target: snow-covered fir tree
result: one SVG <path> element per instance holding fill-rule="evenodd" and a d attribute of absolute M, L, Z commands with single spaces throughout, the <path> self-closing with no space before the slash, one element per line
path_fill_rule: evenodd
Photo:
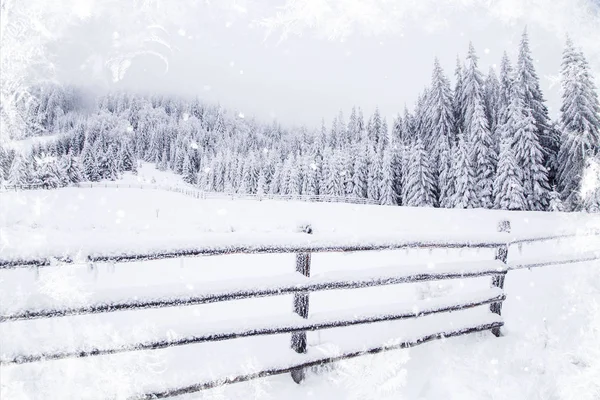
<path fill-rule="evenodd" d="M 509 138 L 503 136 L 500 148 L 500 152 L 496 176 L 494 182 L 494 205 L 496 209 L 513 210 L 523 210 L 527 209 L 527 204 L 524 193 L 522 173 L 517 164 L 515 155 L 512 148 L 512 144 Z"/>
<path fill-rule="evenodd" d="M 393 154 L 391 149 L 388 148 L 384 150 L 382 172 L 382 179 L 380 183 L 380 199 L 379 203 L 383 205 L 397 205 L 397 194 L 395 191 L 394 173 Z"/>
<path fill-rule="evenodd" d="M 407 177 L 405 182 L 406 188 L 405 197 L 402 203 L 407 206 L 424 207 L 428 206 L 431 207 L 435 205 L 435 186 L 433 174 L 430 164 L 429 158 L 421 139 L 417 138 L 414 147 L 410 148 L 410 153 L 408 169 L 406 173 Z"/>
<path fill-rule="evenodd" d="M 598 99 L 598 93 L 593 81 L 587 62 L 582 52 L 575 47 L 572 41 L 568 39 L 563 54 L 561 74 L 562 101 L 561 108 L 561 123 L 563 131 L 563 139 L 558 158 L 559 160 L 558 188 L 567 209 L 572 210 L 583 207 L 580 191 L 584 168 L 588 159 L 597 155 L 600 148 L 600 107 Z"/>
<path fill-rule="evenodd" d="M 548 210 L 551 211 L 556 212 L 560 212 L 565 211 L 564 205 L 561 199 L 560 194 L 556 189 L 556 186 L 553 186 L 551 191 L 549 194 L 549 203 Z"/>
<path fill-rule="evenodd" d="M 465 132 L 470 148 L 470 160 L 474 174 L 475 189 L 477 205 L 486 208 L 491 208 L 493 203 L 492 196 L 492 188 L 496 157 L 494 146 L 485 111 L 483 77 L 478 68 L 478 59 L 474 47 L 470 43 L 464 77 L 463 86 L 464 122 Z"/>
<path fill-rule="evenodd" d="M 21 154 L 17 153 L 14 158 L 7 177 L 7 184 L 17 186 L 26 186 L 32 184 L 30 165 L 26 160 Z"/>
<path fill-rule="evenodd" d="M 525 104 L 523 98 L 523 94 L 516 85 L 513 93 L 512 100 L 507 112 L 507 120 L 502 131 L 502 135 L 508 139 L 512 144 L 512 148 L 516 159 L 517 165 L 521 170 L 524 191 L 527 203 L 527 210 L 534 210 L 539 211 L 543 210 L 547 207 L 548 201 L 549 187 L 546 169 L 543 162 L 543 152 L 536 131 L 535 120 L 530 109 Z"/>
<path fill-rule="evenodd" d="M 529 39 L 527 30 L 525 30 L 520 41 L 518 57 L 515 73 L 515 84 L 519 93 L 522 93 L 524 106 L 530 110 L 535 122 L 536 133 L 543 152 L 543 162 L 546 169 L 552 168 L 556 164 L 555 160 L 558 152 L 560 139 L 553 136 L 553 132 L 550 128 L 550 121 L 544 97 L 541 90 L 539 80 L 534 65 L 529 46 Z M 553 169 L 550 173 L 551 178 L 555 175 L 555 172 Z"/>
<path fill-rule="evenodd" d="M 476 197 L 475 184 L 475 176 L 473 168 L 471 164 L 471 158 L 469 154 L 469 145 L 465 138 L 463 133 L 459 131 L 458 138 L 458 143 L 453 152 L 452 169 L 453 194 L 451 204 L 452 208 L 476 208 L 479 202 Z"/>
<path fill-rule="evenodd" d="M 449 81 L 445 76 L 437 58 L 434 63 L 434 69 L 432 77 L 431 88 L 429 92 L 428 112 L 427 119 L 429 120 L 428 129 L 431 133 L 431 141 L 428 146 L 431 151 L 431 158 L 435 180 L 436 195 L 440 202 L 442 197 L 442 191 L 444 198 L 447 194 L 447 181 L 448 177 L 447 172 L 448 153 L 450 148 L 450 144 L 455 142 L 454 135 L 455 124 L 452 106 L 452 94 Z"/>

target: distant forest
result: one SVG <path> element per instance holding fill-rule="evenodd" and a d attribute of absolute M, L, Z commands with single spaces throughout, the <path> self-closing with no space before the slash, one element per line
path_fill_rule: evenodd
<path fill-rule="evenodd" d="M 559 121 L 550 120 L 525 31 L 520 42 L 517 60 L 510 60 L 505 52 L 497 72 L 491 68 L 486 76 L 480 71 L 475 49 L 470 44 L 465 61 L 458 59 L 452 83 L 435 59 L 431 81 L 419 96 L 412 112 L 404 108 L 389 124 L 376 109 L 372 115 L 364 115 L 359 107 L 353 108 L 346 119 L 342 112 L 328 125 L 315 130 L 304 128 L 286 129 L 275 122 L 262 123 L 197 99 L 115 92 L 90 100 L 82 89 L 48 84 L 30 89 L 33 96 L 18 105 L 28 129 L 10 133 L 13 139 L 54 134 L 53 140 L 40 141 L 27 153 L 18 152 L 7 146 L 0 148 L 0 182 L 6 185 L 35 185 L 58 187 L 81 181 L 115 180 L 125 171 L 136 171 L 138 160 L 154 163 L 161 170 L 170 170 L 204 190 L 230 193 L 351 196 L 371 199 L 385 205 L 551 211 L 600 210 L 600 185 L 584 190 L 584 176 L 600 158 L 600 108 L 597 90 L 584 54 L 568 39 L 564 48 L 561 69 L 562 101 Z"/>

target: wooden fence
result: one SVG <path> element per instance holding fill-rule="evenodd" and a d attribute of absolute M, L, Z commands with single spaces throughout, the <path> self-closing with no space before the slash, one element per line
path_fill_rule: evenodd
<path fill-rule="evenodd" d="M 41 362 L 70 358 L 82 358 L 144 350 L 151 350 L 262 335 L 291 334 L 290 347 L 297 353 L 307 353 L 306 332 L 332 328 L 418 318 L 428 315 L 466 310 L 481 306 L 489 306 L 490 314 L 484 319 L 455 329 L 434 332 L 396 344 L 379 346 L 359 351 L 351 351 L 333 356 L 306 356 L 304 361 L 283 367 L 266 368 L 261 371 L 149 393 L 140 393 L 134 399 L 153 399 L 166 398 L 224 385 L 289 372 L 296 383 L 301 382 L 308 367 L 330 363 L 367 354 L 372 354 L 394 349 L 412 347 L 435 340 L 490 330 L 496 337 L 501 335 L 500 329 L 504 323 L 501 317 L 502 303 L 506 297 L 503 291 L 505 276 L 510 269 L 538 267 L 551 264 L 598 260 L 600 254 L 575 255 L 531 264 L 507 265 L 507 259 L 510 245 L 555 240 L 575 235 L 561 235 L 513 241 L 487 242 L 403 242 L 364 246 L 265 246 L 252 248 L 234 247 L 192 249 L 188 251 L 156 254 L 99 255 L 89 258 L 87 262 L 119 262 L 206 255 L 217 255 L 241 253 L 296 253 L 296 276 L 291 280 L 283 282 L 266 282 L 255 287 L 233 287 L 197 295 L 149 296 L 121 301 L 102 301 L 72 308 L 52 307 L 23 309 L 0 316 L 1 324 L 13 321 L 117 312 L 127 310 L 189 306 L 242 299 L 293 294 L 293 312 L 302 318 L 270 324 L 260 323 L 227 331 L 203 333 L 182 337 L 127 344 L 115 347 L 84 348 L 71 351 L 9 355 L 1 355 L 1 365 Z M 366 314 L 341 316 L 337 313 L 309 319 L 310 294 L 317 291 L 362 288 L 407 283 L 482 277 L 491 277 L 491 287 L 483 292 L 459 299 L 448 296 L 416 311 L 409 305 L 396 309 Z M 324 275 L 311 278 L 311 254 L 321 252 L 396 250 L 409 248 L 414 249 L 448 248 L 496 249 L 495 260 L 436 264 L 436 270 L 393 268 Z M 0 269 L 49 266 L 50 261 L 42 259 L 0 260 Z M 510 224 L 505 220 L 498 225 L 498 231 L 510 232 Z M 76 262 L 71 259 L 61 259 L 65 264 Z"/>

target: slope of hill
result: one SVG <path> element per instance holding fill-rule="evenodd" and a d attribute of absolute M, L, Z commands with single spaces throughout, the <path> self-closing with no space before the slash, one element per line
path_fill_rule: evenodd
<path fill-rule="evenodd" d="M 201 200 L 160 190 L 63 188 L 57 190 L 2 193 L 2 258 L 16 256 L 162 249 L 175 247 L 270 242 L 295 243 L 343 241 L 360 242 L 422 238 L 478 240 L 536 236 L 598 228 L 598 215 L 480 210 L 457 210 L 250 200 Z M 336 364 L 332 369 L 310 372 L 304 385 L 295 385 L 288 376 L 279 376 L 210 391 L 186 398 L 248 398 L 419 399 L 546 398 L 561 389 L 575 393 L 595 393 L 577 380 L 598 370 L 597 360 L 591 359 L 597 337 L 594 306 L 600 299 L 597 262 L 509 272 L 505 288 L 508 296 L 503 312 L 506 336 L 499 339 L 484 333 Z M 290 359 L 289 335 L 274 335 L 111 356 L 2 367 L 2 397 L 18 399 L 61 399 L 124 398 L 142 389 L 168 387 L 249 371 Z M 183 293 L 226 283 L 231 284 L 284 279 L 294 273 L 294 255 L 238 255 L 96 266 L 91 270 L 85 265 L 49 267 L 36 272 L 26 269 L 1 271 L 0 289 L 2 309 L 49 302 L 72 305 L 106 292 L 121 294 L 158 291 L 166 285 Z M 87 340 L 108 345 L 141 338 L 175 338 L 188 333 L 259 320 L 274 321 L 290 318 L 291 296 L 282 296 L 205 305 L 0 324 L 4 355 L 36 348 L 52 350 L 78 345 L 82 333 Z M 340 312 L 366 307 L 378 308 L 400 301 L 406 304 L 453 294 L 464 295 L 489 287 L 489 277 L 469 280 L 395 285 L 386 287 L 316 293 L 311 296 L 311 313 Z M 366 270 L 387 266 L 402 268 L 412 264 L 432 267 L 441 262 L 493 259 L 493 250 L 409 250 L 313 255 L 312 274 Z M 480 318 L 485 309 L 429 318 L 309 333 L 310 352 L 327 353 L 373 341 L 387 342 L 430 327 L 457 326 L 472 318 Z M 512 247 L 508 262 L 599 248 L 597 236 L 554 243 Z M 513 226 L 513 234 L 495 233 L 497 221 L 509 218 Z M 296 233 L 299 224 L 312 224 L 314 235 Z"/>

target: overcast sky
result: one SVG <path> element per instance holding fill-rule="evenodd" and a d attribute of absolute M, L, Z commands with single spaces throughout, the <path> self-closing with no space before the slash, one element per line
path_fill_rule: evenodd
<path fill-rule="evenodd" d="M 137 28 L 128 25 L 126 18 L 90 18 L 69 29 L 69 34 L 53 48 L 60 80 L 106 88 L 127 88 L 149 92 L 155 91 L 196 95 L 261 119 L 275 118 L 284 123 L 317 126 L 323 116 L 328 121 L 342 109 L 347 117 L 352 106 L 356 105 L 371 113 L 377 105 L 388 120 L 407 105 L 411 110 L 417 96 L 430 79 L 434 57 L 438 57 L 447 74 L 453 80 L 457 54 L 464 58 L 470 39 L 475 44 L 483 73 L 499 63 L 504 49 L 514 61 L 522 31 L 527 25 L 534 59 L 551 114 L 555 118 L 559 105 L 558 85 L 552 79 L 559 71 L 565 32 L 569 31 L 577 43 L 583 47 L 597 75 L 600 70 L 600 45 L 594 45 L 593 35 L 600 41 L 600 2 L 596 0 L 488 0 L 398 1 L 404 8 L 389 18 L 390 10 L 376 5 L 377 1 L 339 0 L 297 0 L 293 8 L 283 8 L 285 1 L 231 1 L 216 6 L 203 3 L 187 8 L 177 1 L 165 3 L 182 5 L 179 15 L 160 28 L 143 27 L 146 36 L 160 39 L 165 44 L 146 42 L 144 49 L 155 52 L 126 59 L 119 64 L 123 70 L 115 77 L 106 67 L 107 61 Z M 585 7 L 584 13 L 578 13 L 576 7 Z M 293 30 L 284 37 L 286 31 L 284 25 Z"/>

